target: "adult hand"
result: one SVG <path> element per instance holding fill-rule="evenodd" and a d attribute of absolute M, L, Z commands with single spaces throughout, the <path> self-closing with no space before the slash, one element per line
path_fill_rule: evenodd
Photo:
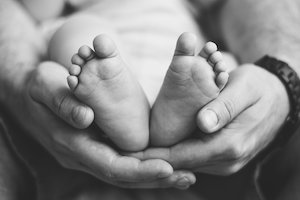
<path fill-rule="evenodd" d="M 54 112 L 70 123 L 75 124 L 78 119 L 81 120 L 84 118 L 76 118 L 78 112 L 82 112 L 88 120 L 86 122 L 90 123 L 89 120 L 93 119 L 93 112 L 74 98 L 70 92 L 66 82 L 66 78 L 68 74 L 66 69 L 59 65 L 51 62 L 45 62 L 38 67 L 31 75 L 18 100 L 22 107 L 16 107 L 14 112 L 17 119 L 39 143 L 43 145 L 57 160 L 60 164 L 66 168 L 78 170 L 86 172 L 108 183 L 122 187 L 147 188 L 158 188 L 175 187 L 183 189 L 187 188 L 195 182 L 195 176 L 191 172 L 185 171 L 174 171 L 170 164 L 163 160 L 157 159 L 153 159 L 142 161 L 135 158 L 121 155 L 113 148 L 99 139 L 101 132 L 91 128 L 87 129 L 77 129 L 70 126 L 54 114 Z M 17 103 L 11 102 L 11 107 L 18 105 Z"/>
<path fill-rule="evenodd" d="M 287 117 L 289 110 L 289 100 L 284 86 L 278 78 L 269 72 L 259 67 L 252 64 L 247 64 L 236 69 L 231 72 L 229 82 L 217 98 L 202 108 L 197 117 L 197 122 L 202 131 L 197 131 L 193 137 L 169 148 L 154 148 L 131 155 L 141 159 L 160 158 L 166 160 L 176 169 L 187 169 L 200 172 L 219 175 L 228 175 L 237 172 L 245 165 L 259 152 L 271 142 Z"/>

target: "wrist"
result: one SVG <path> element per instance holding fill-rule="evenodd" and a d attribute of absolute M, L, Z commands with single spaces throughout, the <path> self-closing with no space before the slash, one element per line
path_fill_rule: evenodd
<path fill-rule="evenodd" d="M 299 55 L 296 54 L 300 51 L 295 50 L 295 53 L 292 51 L 288 53 L 287 51 L 283 52 L 276 52 L 273 54 L 269 54 L 273 57 L 286 63 L 300 76 L 300 62 Z"/>
<path fill-rule="evenodd" d="M 266 148 L 262 154 L 262 157 L 274 150 L 279 148 L 283 146 L 290 138 L 296 131 L 299 126 L 300 120 L 299 116 L 300 112 L 300 80 L 298 76 L 296 71 L 291 68 L 288 64 L 283 61 L 279 60 L 276 58 L 268 56 L 264 56 L 255 63 L 256 65 L 261 67 L 268 71 L 276 77 L 277 77 L 277 81 L 281 81 L 281 87 L 278 85 L 278 91 L 284 91 L 282 88 L 282 85 L 285 89 L 285 94 L 282 92 L 278 98 L 283 97 L 287 98 L 287 103 L 280 104 L 278 107 L 283 107 L 289 104 L 289 111 L 286 119 L 283 125 L 280 129 L 280 131 L 270 145 Z"/>
<path fill-rule="evenodd" d="M 285 122 L 291 110 L 291 105 L 287 89 L 286 88 L 282 81 L 275 75 L 267 70 L 263 69 L 261 69 L 265 71 L 269 78 L 268 79 L 269 84 L 268 84 L 270 95 L 274 96 L 272 98 L 276 100 L 276 104 L 273 106 L 276 106 L 279 111 L 277 114 L 281 116 L 280 117 L 281 120 L 277 122 L 282 126 Z"/>

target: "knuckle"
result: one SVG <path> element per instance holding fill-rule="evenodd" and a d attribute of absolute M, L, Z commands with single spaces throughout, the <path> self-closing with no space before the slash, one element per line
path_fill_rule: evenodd
<path fill-rule="evenodd" d="M 107 179 L 110 181 L 111 181 L 115 182 L 119 180 L 118 177 L 115 172 L 111 170 L 107 170 L 106 175 Z"/>
<path fill-rule="evenodd" d="M 60 159 L 59 162 L 61 166 L 67 169 L 72 170 L 86 170 L 87 168 L 79 162 L 75 160 L 72 160 Z"/>
<path fill-rule="evenodd" d="M 228 145 L 230 146 L 226 149 L 225 153 L 228 161 L 230 161 L 234 163 L 238 163 L 239 162 L 245 158 L 245 153 L 244 148 L 240 145 L 232 144 L 234 145 Z"/>
<path fill-rule="evenodd" d="M 55 141 L 52 146 L 53 147 L 52 152 L 54 156 L 60 165 L 64 167 L 64 168 L 77 170 L 79 169 L 83 169 L 83 170 L 87 169 L 87 168 L 86 164 L 81 161 L 81 157 L 76 147 L 76 143 L 74 139 L 64 139 L 61 137 L 58 137 L 54 138 Z"/>
<path fill-rule="evenodd" d="M 229 176 L 234 174 L 238 172 L 242 169 L 243 165 L 239 163 L 235 163 L 231 165 L 224 170 L 221 175 L 225 176 Z"/>
<path fill-rule="evenodd" d="M 62 132 L 57 132 L 57 134 L 53 134 L 55 135 L 51 137 L 51 144 L 52 148 L 58 156 L 61 155 L 73 155 L 79 152 L 80 152 L 80 146 L 81 135 L 79 135 L 73 136 L 75 135 L 70 136 L 69 134 L 65 134 Z M 79 157 L 74 157 L 77 159 L 79 159 Z"/>
<path fill-rule="evenodd" d="M 69 160 L 68 159 L 68 158 L 62 156 L 56 152 L 55 151 L 54 156 L 55 158 L 59 164 L 63 167 L 68 169 L 72 169 L 72 165 L 71 165 Z"/>
<path fill-rule="evenodd" d="M 65 109 L 63 109 L 66 104 L 67 106 L 68 102 L 68 95 L 64 94 L 66 95 L 58 95 L 54 97 L 53 96 L 52 103 L 53 107 L 55 111 L 59 114 L 64 115 L 65 113 Z"/>
<path fill-rule="evenodd" d="M 61 159 L 57 159 L 61 166 L 68 169 L 72 169 L 71 168 L 68 163 L 69 162 L 64 161 L 66 160 Z"/>
<path fill-rule="evenodd" d="M 233 100 L 229 99 L 223 99 L 219 102 L 223 105 L 221 105 L 224 109 L 223 108 L 223 113 L 221 113 L 222 116 L 223 114 L 226 120 L 227 118 L 230 122 L 232 120 L 234 115 L 235 115 L 235 104 Z"/>

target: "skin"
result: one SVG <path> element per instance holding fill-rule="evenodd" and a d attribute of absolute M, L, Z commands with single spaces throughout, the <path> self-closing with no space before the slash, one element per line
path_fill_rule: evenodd
<path fill-rule="evenodd" d="M 8 141 L 5 135 L 6 130 L 3 125 L 3 121 L 0 119 L 0 148 L 2 156 L 1 155 L 0 162 L 0 195 L 2 199 L 8 200 L 12 200 L 26 198 L 33 199 L 31 198 L 35 198 L 31 195 L 33 191 L 33 183 L 31 178 L 22 162 L 17 159 L 13 149 L 8 145 Z"/>
<path fill-rule="evenodd" d="M 195 116 L 199 109 L 215 98 L 226 84 L 228 79 L 227 67 L 223 60 L 222 55 L 217 49 L 216 45 L 207 43 L 201 51 L 200 56 L 198 55 L 199 53 L 195 51 L 197 43 L 196 36 L 190 33 L 183 33 L 178 39 L 173 59 L 167 72 L 158 96 L 152 108 L 151 115 L 150 131 L 151 145 L 159 147 L 167 146 L 171 146 L 190 136 L 190 135 L 196 128 Z M 225 69 L 218 70 L 220 65 Z"/>
<path fill-rule="evenodd" d="M 103 34 L 96 37 L 93 42 L 94 50 L 87 46 L 83 46 L 79 48 L 78 53 L 73 55 L 73 64 L 82 69 L 76 76 L 68 76 L 68 83 L 74 95 L 83 102 L 92 107 L 95 113 L 95 122 L 119 148 L 125 151 L 140 151 L 146 148 L 149 142 L 149 121 L 150 107 L 147 99 L 141 87 L 123 61 L 114 42 L 108 36 Z M 74 66 L 70 66 L 70 72 Z M 131 108 L 135 105 L 135 109 Z"/>
<path fill-rule="evenodd" d="M 212 102 L 210 109 L 221 107 L 216 103 L 222 103 L 219 101 L 229 102 L 231 106 L 237 104 L 241 104 L 245 108 L 244 112 L 239 113 L 238 117 L 221 130 L 209 135 L 199 131 L 194 133 L 200 137 L 186 140 L 169 148 L 153 148 L 135 155 L 140 159 L 161 158 L 168 161 L 176 169 L 180 169 L 184 168 L 192 171 L 220 175 L 229 175 L 238 171 L 244 166 L 267 144 L 272 140 L 281 124 L 276 122 L 285 119 L 286 115 L 281 114 L 279 110 L 270 109 L 277 105 L 277 101 L 287 97 L 281 95 L 277 88 L 284 89 L 281 83 L 275 76 L 260 68 L 249 65 L 244 65 L 239 68 L 231 72 L 228 84 L 221 93 L 217 100 Z M 248 84 L 254 81 L 263 86 L 258 91 L 254 85 Z M 224 112 L 221 116 L 234 116 L 238 113 L 230 113 Z M 260 116 L 256 114 L 263 110 L 267 111 Z M 233 109 L 229 111 L 239 112 L 233 107 L 229 107 Z M 266 109 L 267 103 L 273 105 Z M 269 132 L 274 135 L 266 135 L 265 132 Z M 244 94 L 245 89 L 249 94 L 249 96 Z M 272 126 L 268 123 L 276 124 L 276 126 Z M 247 102 L 250 97 L 251 102 Z M 242 96 L 243 99 L 237 98 Z M 268 85 L 265 81 L 269 81 Z M 250 104 L 243 104 L 245 102 Z"/>
<path fill-rule="evenodd" d="M 223 92 L 228 95 L 221 96 L 203 109 L 211 108 L 220 115 L 218 128 L 212 129 L 204 124 L 201 129 L 207 128 L 206 132 L 214 132 L 228 122 L 233 129 L 227 129 L 227 133 L 220 131 L 217 134 L 206 136 L 207 140 L 190 140 L 170 148 L 162 149 L 154 149 L 141 153 L 143 158 L 150 157 L 155 154 L 158 157 L 164 157 L 168 160 L 176 167 L 182 166 L 185 159 L 181 150 L 186 150 L 185 157 L 189 158 L 188 168 L 198 171 L 217 174 L 230 174 L 236 172 L 250 160 L 249 156 L 263 148 L 275 135 L 279 127 L 278 122 L 283 123 L 284 119 L 289 111 L 289 105 L 286 92 L 281 82 L 273 75 L 253 65 L 246 65 L 244 68 L 235 70 L 230 74 L 231 80 L 229 80 L 228 86 L 232 83 L 232 87 L 226 87 Z M 240 0 L 242 1 L 232 0 L 226 2 L 225 6 L 222 10 L 223 30 L 225 38 L 230 50 L 238 55 L 242 62 L 252 62 L 264 54 L 269 53 L 288 62 L 292 66 L 300 66 L 295 55 L 299 50 L 294 41 L 299 41 L 299 36 L 295 33 L 300 30 L 295 21 L 296 17 L 291 16 L 294 6 L 287 7 L 286 9 L 282 9 L 283 2 L 277 2 L 274 6 L 274 1 L 266 0 L 262 1 Z M 16 76 L 16 70 L 6 66 L 15 66 L 10 62 L 1 65 L 1 73 L 7 76 L 0 78 L 2 84 L 0 84 L 2 91 L 0 98 L 3 102 L 4 94 L 14 100 L 22 94 L 19 89 L 24 89 L 19 84 L 24 82 L 24 77 L 29 72 L 22 73 L 22 69 L 18 68 L 18 72 Z M 250 124 L 248 119 L 255 119 L 258 113 L 265 119 L 272 115 L 275 118 L 270 122 L 254 120 Z M 57 110 L 64 111 L 60 116 L 65 119 L 68 119 L 64 113 L 69 113 L 71 105 L 69 103 L 70 107 L 66 105 Z M 33 137 L 44 137 L 44 141 L 51 141 L 52 133 L 48 133 L 47 136 L 37 134 Z M 261 135 L 264 135 L 263 141 L 259 140 L 260 147 L 249 144 L 251 140 L 256 142 Z M 266 30 L 267 25 L 276 24 L 276 31 Z M 242 84 L 238 81 L 238 76 L 243 76 L 248 84 Z M 245 98 L 240 99 L 234 98 L 229 95 L 236 93 Z M 236 147 L 241 141 L 245 144 L 247 148 L 242 148 L 243 146 Z M 293 4 L 300 4 L 295 0 L 290 0 L 288 5 Z M 223 106 L 224 102 L 230 102 L 228 109 Z M 215 158 L 225 158 L 216 162 L 212 162 Z M 241 30 L 246 30 L 246 34 L 238 34 Z M 274 115 L 270 110 L 274 110 L 274 107 L 278 115 Z M 212 165 L 208 167 L 203 164 L 211 162 Z M 8 1 L 0 1 L 5 4 L 7 9 Z M 256 77 L 257 82 L 252 81 L 252 77 Z M 31 67 L 33 61 L 29 61 L 30 65 L 24 65 Z M 273 12 L 264 12 L 268 8 Z M 235 19 L 230 18 L 231 15 L 236 15 Z M 256 18 L 260 22 L 252 23 Z M 224 26 L 235 27 L 233 30 Z M 278 44 L 272 41 L 283 41 Z M 257 130 L 272 130 L 263 132 Z M 203 152 L 196 155 L 193 152 Z M 31 38 L 30 46 L 34 43 Z M 269 103 L 266 98 L 274 103 Z M 70 100 L 73 104 L 77 101 Z M 44 110 L 47 115 L 50 112 Z M 11 104 L 18 105 L 12 101 Z M 59 146 L 58 140 L 55 144 Z M 22 53 L 27 52 L 22 49 Z M 199 120 L 199 124 L 204 123 Z M 0 12 L 2 15 L 6 12 Z M 278 24 L 278 15 L 280 19 Z M 299 72 L 298 68 L 294 69 Z M 255 76 L 260 73 L 259 77 Z M 251 89 L 255 90 L 250 93 Z M 1 29 L 0 33 L 4 33 Z M 10 80 L 14 80 L 13 84 Z"/>
<path fill-rule="evenodd" d="M 55 0 L 50 2 L 46 0 L 39 1 L 33 0 L 21 0 L 24 5 L 28 10 L 33 17 L 39 21 L 41 21 L 52 18 L 57 17 L 63 12 L 65 1 L 63 0 Z"/>
<path fill-rule="evenodd" d="M 96 130 L 92 129 L 86 130 L 81 130 L 75 129 L 77 120 L 83 120 L 79 116 L 86 116 L 84 124 L 89 125 L 92 118 L 93 120 L 93 113 L 91 109 L 83 105 L 75 99 L 69 90 L 66 81 L 68 74 L 66 69 L 60 65 L 50 65 L 50 63 L 45 62 L 39 65 L 43 53 L 46 49 L 41 38 L 35 27 L 33 22 L 20 5 L 13 1 L 1 0 L 0 12 L 1 18 L 0 25 L 1 33 L 0 37 L 1 45 L 0 87 L 1 91 L 0 102 L 9 109 L 16 119 L 31 135 L 31 136 L 46 148 L 56 159 L 61 165 L 68 169 L 74 169 L 88 173 L 96 177 L 105 182 L 121 187 L 132 188 L 150 188 L 163 187 L 161 188 L 173 187 L 185 189 L 195 182 L 195 178 L 192 172 L 184 171 L 173 171 L 173 168 L 165 161 L 158 159 L 143 161 L 132 157 L 122 156 L 115 150 L 107 144 L 94 138 Z M 15 28 L 22 25 L 20 29 Z M 16 47 L 16 41 L 19 45 Z M 73 109 L 77 107 L 77 111 Z M 66 122 L 74 126 L 68 125 Z M 58 114 L 61 118 L 57 117 Z"/>
<path fill-rule="evenodd" d="M 198 115 L 197 120 L 200 129 L 204 132 L 213 134 L 198 133 L 202 139 L 190 139 L 169 148 L 158 148 L 150 149 L 135 155 L 140 159 L 153 157 L 162 158 L 170 162 L 175 169 L 184 167 L 194 171 L 222 175 L 230 175 L 240 170 L 259 152 L 271 142 L 284 122 L 289 112 L 289 102 L 286 90 L 278 78 L 269 72 L 253 64 L 244 64 L 231 72 L 228 84 L 218 98 L 202 108 Z M 298 32 L 300 28 L 295 19 L 300 13 L 293 8 L 299 6 L 299 2 L 291 0 L 287 2 L 281 2 L 275 3 L 271 1 L 231 0 L 226 2 L 221 12 L 221 22 L 225 40 L 228 44 L 229 49 L 237 55 L 242 62 L 253 62 L 263 55 L 268 53 L 289 63 L 299 74 L 299 62 L 296 55 L 300 47 L 293 44 L 300 39 Z M 209 118 L 207 110 L 213 111 L 217 116 Z M 265 12 L 266 9 L 272 10 L 272 13 Z M 210 123 L 214 118 L 216 123 Z M 275 44 L 274 40 L 281 41 Z M 275 24 L 276 26 L 269 26 Z"/>

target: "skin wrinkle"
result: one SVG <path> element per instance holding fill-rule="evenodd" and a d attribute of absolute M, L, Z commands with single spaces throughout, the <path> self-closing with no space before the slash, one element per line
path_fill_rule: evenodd
<path fill-rule="evenodd" d="M 240 158 L 244 158 L 244 159 L 240 165 L 237 163 L 233 162 L 234 165 L 235 163 L 235 166 L 231 166 L 232 169 L 229 169 L 229 173 L 231 171 L 236 171 L 238 168 L 239 167 L 243 166 L 244 164 L 243 163 L 245 163 L 251 158 L 251 155 L 245 156 L 246 155 L 242 156 L 238 156 L 238 160 L 236 157 L 232 157 L 235 159 L 233 161 L 239 160 Z M 256 129 L 258 125 L 261 125 L 261 123 L 257 122 L 258 123 L 254 126 L 248 128 L 255 129 Z M 254 100 L 257 101 L 261 100 L 261 99 L 259 95 L 255 95 L 257 98 Z M 181 160 L 182 163 L 186 163 L 186 160 Z M 217 152 L 216 154 L 212 154 L 212 156 L 214 155 L 218 155 L 219 154 Z M 227 145 L 227 147 L 230 147 L 234 145 L 232 145 Z M 224 158 L 224 157 L 222 158 L 221 153 L 219 156 L 221 156 L 220 158 L 225 159 Z M 194 169 L 197 169 L 197 165 L 196 164 Z M 248 109 L 250 109 L 249 105 L 247 105 Z M 209 159 L 213 160 L 213 157 L 207 159 Z M 176 160 L 175 162 L 175 166 L 178 167 L 176 164 Z M 191 164 L 187 164 L 189 165 L 193 165 L 192 161 Z M 247 108 L 246 110 L 243 112 L 247 112 Z M 171 164 L 173 161 L 174 160 L 171 160 Z M 174 152 L 173 155 L 175 155 L 176 156 Z M 196 158 L 193 159 L 197 160 Z M 249 113 L 250 115 L 252 114 L 250 113 Z M 177 150 L 180 151 L 180 149 Z M 231 160 L 233 159 L 231 158 L 230 158 Z M 187 165 L 184 166 L 187 167 Z M 256 68 L 259 69 L 261 68 Z M 222 152 L 221 149 L 220 151 Z M 228 153 L 231 154 L 233 153 Z M 244 153 L 246 153 L 245 151 Z M 185 154 L 184 152 L 183 154 Z M 253 153 L 252 155 L 254 155 Z M 207 162 L 206 160 L 205 162 Z M 227 171 L 226 173 L 228 173 Z M 179 157 L 180 159 L 180 156 Z M 201 164 L 201 161 L 200 162 Z M 220 171 L 220 168 L 219 169 Z"/>
<path fill-rule="evenodd" d="M 53 148 L 59 149 L 59 150 L 64 151 L 69 141 L 65 141 L 58 144 L 52 139 L 59 138 L 58 135 L 63 134 L 59 131 L 53 130 L 50 129 L 53 127 L 59 130 L 61 129 L 66 132 L 68 136 L 73 137 L 79 132 L 77 130 L 71 129 L 66 125 L 58 119 L 54 118 L 55 116 L 47 110 L 37 104 L 26 97 L 22 96 L 23 94 L 27 95 L 27 92 L 20 92 L 17 97 L 21 96 L 24 104 L 24 113 L 20 116 L 18 120 L 28 114 L 30 115 L 24 118 L 23 122 L 27 127 L 34 138 L 36 139 L 62 164 L 77 170 L 86 171 L 89 169 L 83 169 L 78 165 L 78 160 L 87 161 L 83 163 L 91 163 L 91 166 L 97 166 L 97 157 L 93 157 L 95 152 L 89 152 L 90 154 L 85 156 L 84 152 L 78 155 L 79 149 L 74 152 L 69 152 L 73 150 L 67 148 L 67 152 L 58 152 L 54 153 Z M 51 100 L 56 93 L 56 89 L 60 88 L 59 86 L 54 88 L 49 87 L 48 83 L 57 79 L 53 78 L 45 77 L 46 79 L 44 87 L 50 91 L 54 90 L 51 95 L 47 94 L 44 98 L 49 98 L 51 102 Z M 117 155 L 112 149 L 108 149 L 111 150 L 106 152 L 106 156 L 110 157 L 112 154 Z M 18 49 L 13 49 L 20 52 L 15 52 L 16 60 L 18 60 L 18 55 L 22 53 L 22 48 Z M 172 181 L 170 180 L 166 185 L 166 187 L 170 187 L 172 183 L 177 180 Z M 12 22 L 12 24 L 18 22 L 22 22 L 22 18 Z M 107 150 L 108 146 L 103 143 L 103 149 Z M 38 133 L 45 130 L 46 136 Z M 35 66 L 28 66 L 31 70 L 35 70 Z M 27 39 L 29 38 L 23 38 L 26 47 Z M 18 73 L 24 74 L 22 70 L 18 70 Z M 12 104 L 12 106 L 21 107 L 15 105 L 15 100 Z M 62 140 L 68 140 L 68 138 L 61 137 Z M 38 122 L 36 127 L 32 127 L 36 122 Z M 43 106 L 45 106 L 45 102 L 41 102 Z M 159 180 L 157 180 L 156 184 L 160 184 Z M 99 155 L 103 155 L 102 150 Z M 91 173 L 95 175 L 94 171 L 88 173 Z M 8 3 L 11 1 L 3 0 Z M 55 77 L 59 77 L 58 73 Z M 151 186 L 155 188 L 155 184 Z M 19 74 L 12 74 L 17 76 Z M 141 184 L 136 183 L 137 186 Z M 34 34 L 30 36 L 34 37 Z M 91 144 L 85 144 L 88 146 Z M 97 177 L 101 179 L 103 177 Z M 60 144 L 62 147 L 59 148 Z M 13 81 L 13 76 L 11 77 Z M 32 55 L 34 56 L 34 52 Z M 27 123 L 32 122 L 34 123 Z"/>
<path fill-rule="evenodd" d="M 229 116 L 224 118 L 229 119 L 228 122 L 231 122 L 242 113 L 246 111 L 249 108 L 256 104 L 260 101 L 262 97 L 258 95 L 256 95 L 254 96 L 258 98 L 252 99 L 253 102 L 248 105 L 243 109 L 242 109 L 237 113 L 236 114 L 234 106 L 235 108 L 236 103 L 232 102 L 229 101 L 225 99 L 225 102 L 224 99 L 221 101 L 220 102 L 217 98 L 216 101 L 218 101 L 224 105 L 223 107 L 226 108 L 228 115 Z M 244 83 L 247 83 L 246 79 L 241 79 L 246 81 L 241 82 L 244 84 L 242 85 L 247 85 Z M 231 86 L 230 85 L 230 81 L 228 85 L 227 87 Z M 217 117 L 220 118 L 220 117 L 221 116 Z M 235 116 L 237 117 L 232 117 Z M 239 80 L 241 80 L 240 78 Z M 248 86 L 247 88 L 249 88 Z M 255 90 L 254 92 L 256 92 Z"/>

